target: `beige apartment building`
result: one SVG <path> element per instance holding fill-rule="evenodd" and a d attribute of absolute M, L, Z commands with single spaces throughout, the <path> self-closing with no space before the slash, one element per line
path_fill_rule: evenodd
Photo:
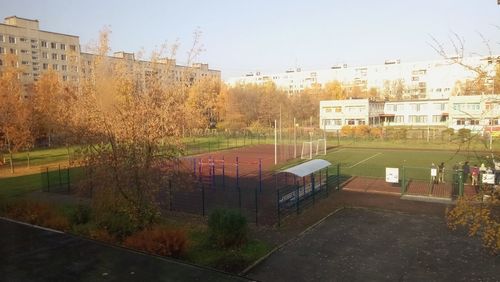
<path fill-rule="evenodd" d="M 17 55 L 17 67 L 21 68 L 22 74 L 21 80 L 28 90 L 35 80 L 36 82 L 42 72 L 51 68 L 59 72 L 64 81 L 72 80 L 77 82 L 78 76 L 78 69 L 80 49 L 79 38 L 78 36 L 40 30 L 38 20 L 25 19 L 19 17 L 14 16 L 5 18 L 4 24 L 0 23 L 0 55 L 9 54 Z M 6 62 L 4 62 L 4 56 L 0 56 L 0 70 Z"/>
<path fill-rule="evenodd" d="M 21 80 L 25 86 L 26 93 L 30 92 L 32 86 L 38 79 L 43 72 L 49 69 L 53 69 L 59 73 L 63 81 L 78 83 L 80 79 L 87 77 L 92 73 L 93 61 L 97 58 L 95 54 L 81 52 L 79 37 L 75 35 L 70 35 L 54 32 L 40 30 L 38 20 L 21 18 L 16 16 L 6 17 L 4 23 L 0 23 L 0 72 L 5 64 L 5 54 L 11 54 L 16 55 L 18 59 L 16 65 L 22 72 Z M 124 66 L 138 78 L 140 86 L 145 87 L 147 77 L 158 70 L 162 71 L 162 77 L 168 81 L 184 81 L 190 85 L 203 78 L 221 80 L 221 71 L 209 69 L 208 64 L 195 63 L 190 66 L 177 65 L 175 59 L 161 59 L 154 63 L 150 61 L 136 59 L 133 53 L 128 53 L 121 51 L 107 57 L 112 63 L 122 62 Z"/>

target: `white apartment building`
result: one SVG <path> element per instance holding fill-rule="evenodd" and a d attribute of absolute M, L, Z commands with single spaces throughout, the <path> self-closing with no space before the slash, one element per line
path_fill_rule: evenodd
<path fill-rule="evenodd" d="M 362 91 L 368 91 L 375 88 L 381 96 L 399 99 L 445 99 L 451 96 L 461 94 L 459 89 L 455 87 L 458 80 L 462 82 L 476 78 L 477 73 L 444 59 L 440 60 L 403 63 L 399 60 L 391 60 L 379 65 L 373 65 L 354 67 L 350 67 L 346 64 L 334 66 L 328 69 L 306 71 L 299 68 L 280 73 L 249 73 L 244 76 L 234 77 L 227 80 L 230 85 L 243 84 L 260 84 L 270 81 L 274 82 L 277 87 L 291 94 L 300 92 L 315 85 L 323 87 L 327 82 L 338 81 L 346 88 L 358 87 Z M 495 63 L 500 63 L 500 55 L 491 57 L 471 57 L 463 59 L 463 63 L 475 67 L 480 66 L 491 74 L 495 72 Z"/>
<path fill-rule="evenodd" d="M 38 80 L 42 72 L 52 68 L 60 74 L 63 81 L 78 82 L 81 78 L 89 75 L 92 70 L 92 62 L 96 55 L 88 53 L 81 53 L 79 37 L 75 35 L 68 35 L 55 32 L 40 30 L 38 20 L 21 18 L 16 16 L 6 17 L 4 23 L 0 23 L 0 73 L 6 62 L 6 54 L 16 55 L 16 65 L 22 72 L 21 80 L 25 87 L 25 93 L 29 93 L 32 85 Z M 186 81 L 189 85 L 205 77 L 221 80 L 221 71 L 209 69 L 208 64 L 195 63 L 190 66 L 177 65 L 174 59 L 162 59 L 157 62 L 161 70 L 167 72 L 163 77 L 167 80 L 174 81 Z M 113 62 L 124 62 L 128 69 L 137 75 L 143 81 L 153 71 L 152 62 L 143 60 L 136 60 L 133 53 L 117 52 L 107 58 Z"/>
<path fill-rule="evenodd" d="M 474 95 L 470 96 L 452 96 L 447 99 L 431 99 L 408 101 L 395 101 L 377 102 L 366 99 L 334 100 L 320 102 L 320 128 L 329 131 L 339 130 L 346 125 L 359 125 L 364 124 L 378 126 L 440 127 L 448 127 L 457 130 L 465 128 L 475 132 L 479 132 L 493 128 L 500 130 L 500 95 Z"/>

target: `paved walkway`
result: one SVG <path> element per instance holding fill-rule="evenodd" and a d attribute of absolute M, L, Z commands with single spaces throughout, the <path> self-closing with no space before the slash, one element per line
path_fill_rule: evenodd
<path fill-rule="evenodd" d="M 111 246 L 69 235 L 13 222 L 0 218 L 0 281 L 7 281 L 160 281 L 249 281 L 244 278 L 167 259 L 148 255 L 117 247 Z"/>
<path fill-rule="evenodd" d="M 442 217 L 422 215 L 413 215 L 396 212 L 361 209 L 346 209 L 335 214 L 305 234 L 273 254 L 249 272 L 246 276 L 262 281 L 467 281 L 500 281 L 500 256 L 495 257 L 488 254 L 477 239 L 469 238 L 466 234 L 448 230 Z"/>

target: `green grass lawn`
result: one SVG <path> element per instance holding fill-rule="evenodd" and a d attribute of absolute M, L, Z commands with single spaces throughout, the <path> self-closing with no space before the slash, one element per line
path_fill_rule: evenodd
<path fill-rule="evenodd" d="M 450 172 L 455 164 L 468 160 L 471 166 L 475 164 L 479 165 L 484 161 L 486 166 L 486 156 L 491 155 L 486 152 L 477 153 L 471 152 L 461 152 L 442 150 L 428 150 L 378 149 L 356 148 L 340 148 L 328 152 L 328 155 L 319 157 L 336 164 L 340 163 L 341 169 L 341 173 L 353 176 L 385 177 L 385 167 L 391 167 L 400 168 L 405 167 L 406 172 L 409 177 L 421 179 L 427 179 L 430 174 L 431 165 L 433 162 L 436 166 L 442 162 L 445 162 L 445 171 Z M 451 178 L 451 173 L 447 173 L 446 176 Z"/>
<path fill-rule="evenodd" d="M 67 185 L 68 179 L 72 185 L 77 182 L 83 175 L 83 169 L 79 167 L 69 168 L 69 179 L 68 177 L 68 171 L 65 169 L 61 170 L 61 175 L 58 170 L 50 170 L 48 175 L 49 177 L 47 180 L 47 174 L 36 173 L 32 174 L 6 178 L 0 178 L 0 201 L 8 201 L 13 199 L 22 197 L 26 194 L 35 191 L 46 190 L 49 186 L 52 191 L 67 189 Z"/>

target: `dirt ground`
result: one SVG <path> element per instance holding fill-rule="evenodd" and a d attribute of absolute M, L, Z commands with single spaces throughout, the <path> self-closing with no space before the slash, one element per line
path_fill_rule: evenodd
<path fill-rule="evenodd" d="M 349 208 L 340 211 L 331 216 L 311 230 L 280 249 L 250 271 L 247 277 L 261 281 L 409 281 L 500 281 L 500 257 L 494 257 L 485 252 L 479 241 L 468 238 L 464 233 L 448 231 L 442 216 L 435 216 L 430 213 L 413 214 L 384 210 Z"/>

